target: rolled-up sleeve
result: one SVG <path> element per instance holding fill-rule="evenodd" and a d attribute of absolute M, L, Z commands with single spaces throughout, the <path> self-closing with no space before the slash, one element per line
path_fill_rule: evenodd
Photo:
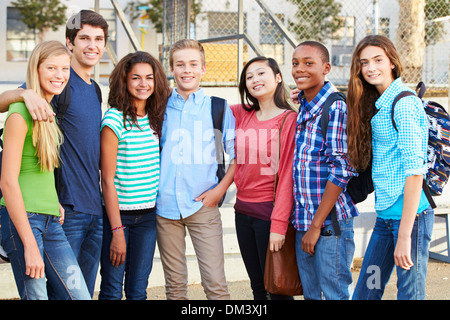
<path fill-rule="evenodd" d="M 404 97 L 395 105 L 394 120 L 398 129 L 398 145 L 401 155 L 401 159 L 405 172 L 405 176 L 418 175 L 423 175 L 427 173 L 427 163 L 426 154 L 428 138 L 428 126 L 427 117 L 420 99 L 416 97 Z"/>
<path fill-rule="evenodd" d="M 351 177 L 357 175 L 356 170 L 350 166 L 347 155 L 348 150 L 347 145 L 347 140 L 346 127 L 347 119 L 346 106 L 343 101 L 336 101 L 330 108 L 330 117 L 327 132 L 327 148 L 325 152 L 328 164 L 328 180 L 344 189 Z"/>

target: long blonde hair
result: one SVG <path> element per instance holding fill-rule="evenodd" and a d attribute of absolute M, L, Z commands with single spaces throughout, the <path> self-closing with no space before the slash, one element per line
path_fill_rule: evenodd
<path fill-rule="evenodd" d="M 387 37 L 379 35 L 369 35 L 361 40 L 354 50 L 352 58 L 347 98 L 348 115 L 347 124 L 348 150 L 349 160 L 353 167 L 361 171 L 367 168 L 371 159 L 372 148 L 371 143 L 372 139 L 371 124 L 371 120 L 375 113 L 375 102 L 380 95 L 375 87 L 367 82 L 362 76 L 361 71 L 360 55 L 362 50 L 368 46 L 374 46 L 383 49 L 390 61 L 394 66 L 392 72 L 393 80 L 401 76 L 402 67 L 399 55 L 393 43 Z"/>
<path fill-rule="evenodd" d="M 60 155 L 59 150 L 63 140 L 63 135 L 55 121 L 39 121 L 35 120 L 33 124 L 32 135 L 33 146 L 35 147 L 39 165 L 40 165 L 42 171 L 50 171 L 60 166 Z M 34 49 L 31 54 L 28 62 L 26 82 L 27 89 L 31 89 L 44 98 L 44 93 L 41 87 L 39 80 L 38 68 L 43 61 L 48 58 L 53 56 L 57 56 L 65 54 L 70 57 L 71 55 L 70 51 L 61 43 L 57 41 L 45 41 L 38 44 Z"/>

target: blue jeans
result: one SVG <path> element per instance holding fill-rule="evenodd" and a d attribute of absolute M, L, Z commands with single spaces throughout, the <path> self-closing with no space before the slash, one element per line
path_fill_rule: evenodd
<path fill-rule="evenodd" d="M 76 212 L 65 212 L 65 221 L 63 225 L 63 229 L 71 246 L 74 253 L 77 258 L 78 262 L 84 276 L 87 286 L 92 297 L 94 292 L 96 279 L 97 277 L 101 251 L 103 227 L 103 215 L 95 215 Z"/>
<path fill-rule="evenodd" d="M 75 257 L 57 217 L 43 214 L 27 213 L 28 219 L 42 256 L 45 266 L 45 278 L 35 279 L 31 278 L 25 274 L 26 269 L 23 244 L 13 224 L 5 207 L 1 208 L 2 228 L 2 243 L 10 259 L 18 291 L 22 300 L 47 300 L 49 297 L 47 293 L 47 283 L 50 285 L 59 299 L 70 300 L 90 300 L 91 296 L 88 291 L 83 275 Z"/>
<path fill-rule="evenodd" d="M 267 293 L 264 284 L 264 274 L 267 249 L 269 242 L 271 222 L 249 216 L 250 215 L 241 214 L 236 212 L 235 217 L 235 223 L 237 238 L 241 253 L 250 281 L 251 286 L 253 293 L 254 300 L 267 300 Z M 293 300 L 293 297 L 289 296 L 277 295 L 269 293 L 271 300 Z"/>
<path fill-rule="evenodd" d="M 148 284 L 148 279 L 151 272 L 156 243 L 156 212 L 137 215 L 121 215 L 122 225 L 125 226 L 124 232 L 127 247 L 126 252 L 125 263 L 117 267 L 112 266 L 110 259 L 110 246 L 112 238 L 111 228 L 108 217 L 104 214 L 104 219 L 103 242 L 101 258 L 101 282 L 99 300 L 121 300 L 124 284 L 125 297 L 129 300 L 146 300 L 147 296 L 146 291 Z"/>
<path fill-rule="evenodd" d="M 388 220 L 377 218 L 375 226 L 368 246 L 366 250 L 360 274 L 353 297 L 354 300 L 381 300 L 385 287 L 393 271 L 395 265 L 394 260 L 394 252 L 397 241 L 400 220 Z M 397 276 L 397 286 L 398 290 L 397 297 L 400 300 L 421 300 L 425 298 L 425 283 L 427 271 L 427 266 L 429 254 L 429 247 L 434 221 L 434 211 L 430 208 L 417 215 L 411 235 L 411 259 L 414 265 L 409 271 L 396 266 Z"/>
<path fill-rule="evenodd" d="M 308 300 L 318 300 L 322 299 L 333 300 L 347 300 L 351 297 L 352 279 L 351 266 L 355 249 L 354 240 L 353 217 L 339 222 L 341 233 L 338 237 L 334 236 L 334 231 L 332 225 L 322 228 L 320 236 L 315 246 L 315 255 L 310 255 L 302 250 L 301 245 L 302 239 L 307 231 L 297 231 L 296 238 L 296 252 L 300 278 L 303 286 L 304 298 Z"/>

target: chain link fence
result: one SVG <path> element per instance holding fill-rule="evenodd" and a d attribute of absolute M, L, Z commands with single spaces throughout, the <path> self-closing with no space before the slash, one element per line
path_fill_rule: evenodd
<path fill-rule="evenodd" d="M 192 0 L 186 1 L 164 0 L 166 16 L 164 27 L 163 59 L 167 69 L 168 51 L 174 41 L 187 37 L 199 40 L 205 45 L 207 68 L 202 85 L 234 86 L 238 83 L 240 69 L 248 60 L 257 55 L 263 55 L 275 58 L 281 68 L 286 82 L 293 86 L 291 74 L 291 58 L 295 46 L 303 40 L 316 40 L 325 44 L 330 52 L 332 70 L 328 77 L 336 86 L 347 87 L 352 52 L 359 41 L 368 34 L 382 34 L 387 36 L 393 41 L 400 53 L 404 69 L 403 82 L 413 85 L 420 81 L 437 90 L 448 90 L 449 78 L 450 43 L 450 0 L 280 0 L 272 1 L 250 0 Z M 173 33 L 178 22 L 177 32 Z M 169 17 L 176 12 L 176 17 Z"/>

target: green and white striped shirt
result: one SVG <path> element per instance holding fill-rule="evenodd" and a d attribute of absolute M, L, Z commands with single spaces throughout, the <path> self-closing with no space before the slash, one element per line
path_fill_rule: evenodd
<path fill-rule="evenodd" d="M 137 119 L 139 127 L 135 124 L 131 124 L 127 120 L 125 129 L 123 122 L 123 113 L 114 108 L 111 108 L 106 111 L 101 124 L 101 130 L 105 126 L 111 128 L 118 138 L 117 166 L 114 181 L 118 197 L 120 210 L 137 210 L 151 208 L 155 206 L 156 197 L 158 189 L 160 169 L 159 144 L 159 139 L 157 135 L 150 127 L 149 120 L 147 116 Z"/>

